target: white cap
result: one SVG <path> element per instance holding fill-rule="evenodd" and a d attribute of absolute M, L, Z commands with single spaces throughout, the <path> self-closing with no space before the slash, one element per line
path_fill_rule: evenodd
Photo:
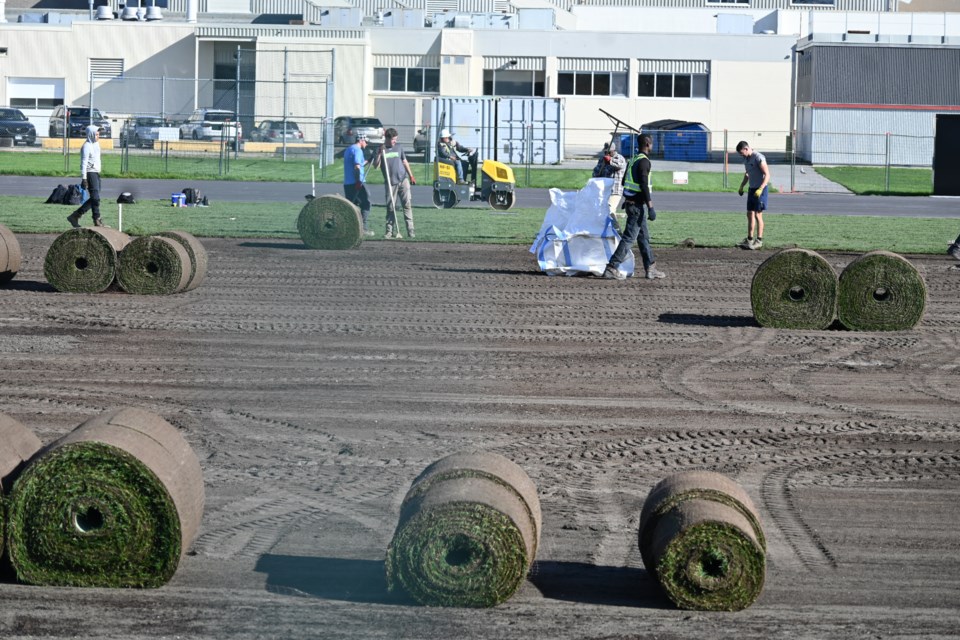
<path fill-rule="evenodd" d="M 439 138 L 451 137 L 451 132 L 447 129 L 442 129 L 439 134 Z"/>

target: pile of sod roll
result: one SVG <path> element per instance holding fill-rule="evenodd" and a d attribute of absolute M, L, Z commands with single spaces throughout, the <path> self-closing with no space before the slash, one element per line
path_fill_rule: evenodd
<path fill-rule="evenodd" d="M 434 462 L 415 479 L 402 504 L 399 522 L 387 551 L 385 564 L 388 589 L 405 593 L 420 604 L 441 606 L 492 607 L 510 598 L 523 582 L 535 558 L 540 539 L 541 511 L 535 485 L 521 468 L 506 458 L 492 453 L 457 453 Z"/>
<path fill-rule="evenodd" d="M 86 227 L 67 231 L 56 238 L 48 250 L 44 264 L 45 277 L 54 288 L 61 292 L 80 293 L 98 293 L 108 290 L 116 283 L 124 291 L 135 294 L 163 295 L 193 290 L 203 282 L 207 269 L 207 254 L 202 244 L 191 234 L 181 231 L 170 231 L 155 235 L 132 239 L 126 234 L 106 227 Z"/>
<path fill-rule="evenodd" d="M 0 223 L 0 285 L 8 282 L 16 276 L 21 266 L 22 255 L 19 243 L 14 234 L 9 228 Z"/>
<path fill-rule="evenodd" d="M 304 244 L 310 249 L 337 250 L 355 249 L 361 245 L 363 239 L 362 228 L 362 218 L 359 208 L 341 195 L 331 194 L 312 198 L 303 208 L 298 216 L 297 225 L 299 234 Z"/>
<path fill-rule="evenodd" d="M 763 262 L 756 271 L 751 284 L 751 303 L 755 319 L 761 326 L 786 329 L 827 329 L 838 319 L 845 329 L 861 331 L 890 331 L 911 329 L 921 321 L 926 303 L 926 288 L 922 277 L 914 265 L 901 256 L 885 251 L 872 251 L 853 260 L 838 277 L 830 264 L 816 252 L 799 248 L 781 250 Z"/>
<path fill-rule="evenodd" d="M 756 509 L 745 491 L 734 481 L 718 473 L 705 471 L 692 471 L 677 474 L 660 481 L 650 492 L 642 508 L 638 536 L 638 543 L 645 568 L 654 575 L 669 598 L 680 608 L 696 610 L 735 611 L 748 607 L 758 598 L 764 584 L 766 542 Z"/>
<path fill-rule="evenodd" d="M 18 581 L 40 586 L 157 587 L 168 582 L 198 531 L 204 506 L 204 486 L 199 460 L 177 429 L 157 415 L 135 408 L 114 409 L 84 422 L 67 435 L 44 447 L 12 418 L 0 418 L 0 462 L 3 466 L 6 509 L 5 548 Z"/>

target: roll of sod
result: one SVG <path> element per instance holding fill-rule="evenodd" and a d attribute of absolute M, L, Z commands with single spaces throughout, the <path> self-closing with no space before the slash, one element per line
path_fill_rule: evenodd
<path fill-rule="evenodd" d="M 358 207 L 340 195 L 332 194 L 317 197 L 309 201 L 300 212 L 297 222 L 298 232 L 305 245 L 311 249 L 340 250 L 358 248 L 362 242 L 362 219 Z"/>
<path fill-rule="evenodd" d="M 541 527 L 541 511 L 535 485 L 521 468 L 504 457 L 490 453 L 458 453 L 434 462 L 415 479 L 402 504 L 399 523 L 387 551 L 386 568 L 388 586 L 393 591 L 404 591 L 420 604 L 445 606 L 490 607 L 507 600 L 521 585 L 536 555 Z"/>
<path fill-rule="evenodd" d="M 20 246 L 16 237 L 12 231 L 4 225 L 0 224 L 0 284 L 6 283 L 16 276 L 20 268 L 22 256 Z"/>
<path fill-rule="evenodd" d="M 0 519 L 0 554 L 2 554 L 5 537 L 5 494 L 9 491 L 10 483 L 24 464 L 34 456 L 41 448 L 42 444 L 35 434 L 19 422 L 4 414 L 0 413 L 0 490 L 0 511 L 3 515 Z"/>
<path fill-rule="evenodd" d="M 119 255 L 117 280 L 123 290 L 135 294 L 149 294 L 166 295 L 184 290 L 189 282 L 192 268 L 190 258 L 185 248 L 177 241 L 168 237 L 144 236 L 132 240 Z"/>
<path fill-rule="evenodd" d="M 763 327 L 791 329 L 824 329 L 830 326 L 835 318 L 838 283 L 836 272 L 824 258 L 815 252 L 799 248 L 781 250 L 767 259 L 759 266 L 752 280 L 751 293 L 752 308 L 756 321 Z"/>
<path fill-rule="evenodd" d="M 206 249 L 196 237 L 184 231 L 167 231 L 157 234 L 160 237 L 166 237 L 177 241 L 186 251 L 190 260 L 190 273 L 188 282 L 183 291 L 192 290 L 200 286 L 204 280 L 208 270 L 208 257 Z"/>
<path fill-rule="evenodd" d="M 865 254 L 852 261 L 840 274 L 838 300 L 838 318 L 847 329 L 863 331 L 891 331 L 911 329 L 919 323 L 924 313 L 926 301 L 926 288 L 923 278 L 915 267 L 903 257 L 887 251 L 874 251 Z"/>
<path fill-rule="evenodd" d="M 98 293 L 106 290 L 115 280 L 119 252 L 130 242 L 129 236 L 116 230 L 102 227 L 85 227 L 70 230 L 57 237 L 51 245 L 46 255 L 44 266 L 45 277 L 52 286 L 62 292 L 85 293 Z"/>
<path fill-rule="evenodd" d="M 753 603 L 762 591 L 765 575 L 765 539 L 756 509 L 747 494 L 735 482 L 717 473 L 697 471 L 678 474 L 664 479 L 651 490 L 642 509 L 638 537 L 641 554 L 647 570 L 654 574 L 669 598 L 682 609 L 740 611 Z"/>
<path fill-rule="evenodd" d="M 36 455 L 15 482 L 9 501 L 7 549 L 16 575 L 22 582 L 38 585 L 114 587 L 158 587 L 173 576 L 182 555 L 196 537 L 202 515 L 204 499 L 203 479 L 197 457 L 177 430 L 160 417 L 140 409 L 129 408 L 112 411 L 87 421 Z"/>

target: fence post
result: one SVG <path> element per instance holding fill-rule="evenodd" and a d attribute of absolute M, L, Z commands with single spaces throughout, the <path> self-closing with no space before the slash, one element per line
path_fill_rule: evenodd
<path fill-rule="evenodd" d="M 533 126 L 532 123 L 527 125 L 527 138 L 526 143 L 527 151 L 526 155 L 525 180 L 525 187 L 529 188 L 531 183 L 531 168 L 533 153 L 533 139 L 532 130 Z"/>
<path fill-rule="evenodd" d="M 885 136 L 886 144 L 885 171 L 885 189 L 886 193 L 890 193 L 890 157 L 891 135 L 888 131 Z"/>
<path fill-rule="evenodd" d="M 796 164 L 796 130 L 792 129 L 790 135 L 790 161 L 791 163 L 790 180 L 791 193 L 796 192 L 795 184 Z"/>
<path fill-rule="evenodd" d="M 724 188 L 728 188 L 728 130 L 724 128 L 723 133 L 723 179 L 722 183 Z"/>

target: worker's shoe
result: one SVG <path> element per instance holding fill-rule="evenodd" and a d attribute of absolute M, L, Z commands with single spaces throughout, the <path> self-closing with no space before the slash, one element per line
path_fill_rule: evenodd
<path fill-rule="evenodd" d="M 98 217 L 93 219 L 93 222 L 94 226 L 99 227 L 109 228 L 102 220 L 102 219 Z"/>
<path fill-rule="evenodd" d="M 947 254 L 953 257 L 958 260 L 960 260 L 960 244 L 954 243 L 950 245 L 947 251 Z"/>
<path fill-rule="evenodd" d="M 666 277 L 665 273 L 657 269 L 655 265 L 650 265 L 646 272 L 646 279 L 660 279 Z"/>
<path fill-rule="evenodd" d="M 618 269 L 608 265 L 605 269 L 602 275 L 602 278 L 607 279 L 611 279 L 622 280 L 626 279 L 626 275 Z"/>
<path fill-rule="evenodd" d="M 747 250 L 753 249 L 753 245 L 754 241 L 753 238 L 748 236 L 736 246 L 743 249 L 749 249 Z"/>
<path fill-rule="evenodd" d="M 751 249 L 756 250 L 758 250 L 762 248 L 763 244 L 762 239 L 758 237 L 753 242 L 751 246 Z"/>
<path fill-rule="evenodd" d="M 73 228 L 80 228 L 79 220 L 81 214 L 75 212 L 70 215 L 66 218 Z"/>
<path fill-rule="evenodd" d="M 407 233 L 407 237 L 413 239 L 411 238 L 415 238 L 415 234 L 414 229 L 410 228 L 408 228 Z"/>
<path fill-rule="evenodd" d="M 366 229 L 362 232 L 365 237 L 373 237 L 375 234 L 372 230 Z"/>

